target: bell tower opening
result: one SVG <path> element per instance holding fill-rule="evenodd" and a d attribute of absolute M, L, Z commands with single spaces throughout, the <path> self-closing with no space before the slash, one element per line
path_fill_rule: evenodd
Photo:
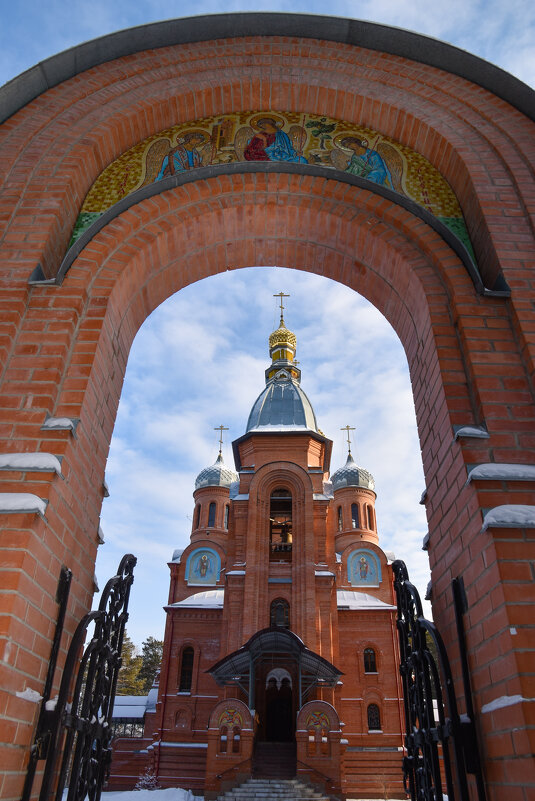
<path fill-rule="evenodd" d="M 292 555 L 292 497 L 290 492 L 285 489 L 279 488 L 274 490 L 270 498 L 270 561 L 291 561 Z"/>

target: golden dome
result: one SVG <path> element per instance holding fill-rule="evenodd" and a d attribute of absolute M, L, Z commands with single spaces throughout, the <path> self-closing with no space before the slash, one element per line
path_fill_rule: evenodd
<path fill-rule="evenodd" d="M 278 329 L 272 332 L 269 338 L 269 344 L 270 350 L 277 346 L 284 345 L 288 345 L 292 347 L 295 352 L 297 343 L 297 339 L 295 334 L 285 327 L 283 319 L 281 320 L 281 324 Z"/>

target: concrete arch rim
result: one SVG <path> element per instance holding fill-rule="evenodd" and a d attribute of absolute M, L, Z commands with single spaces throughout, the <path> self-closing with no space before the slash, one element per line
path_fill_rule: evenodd
<path fill-rule="evenodd" d="M 445 296 L 451 301 L 454 292 L 447 285 L 447 274 L 432 266 L 421 239 L 413 232 L 413 238 L 400 222 L 401 207 L 387 199 L 378 201 L 379 194 L 351 182 L 346 183 L 356 187 L 356 194 L 347 198 L 345 183 L 324 175 L 303 180 L 291 170 L 287 174 L 277 170 L 265 175 L 261 170 L 262 185 L 247 189 L 243 180 L 247 173 L 227 174 L 224 189 L 219 176 L 213 176 L 206 180 L 193 182 L 194 198 L 187 204 L 184 184 L 140 203 L 138 208 L 134 209 L 135 217 L 129 211 L 123 216 L 119 215 L 109 227 L 95 237 L 93 244 L 88 243 L 72 266 L 78 280 L 85 271 L 88 292 L 113 295 L 113 288 L 98 288 L 104 271 L 115 269 L 117 285 L 127 270 L 113 266 L 126 262 L 121 250 L 127 255 L 134 248 L 139 249 L 132 259 L 140 253 L 138 235 L 147 236 L 141 245 L 147 253 L 158 246 L 158 242 L 165 234 L 165 229 L 157 229 L 153 200 L 166 210 L 158 218 L 179 225 L 173 218 L 174 211 L 193 209 L 198 216 L 208 210 L 215 214 L 233 207 L 231 201 L 224 207 L 223 198 L 251 198 L 246 207 L 261 209 L 262 196 L 268 196 L 271 183 L 289 205 L 309 206 L 317 199 L 322 205 L 314 211 L 335 216 L 335 206 L 352 216 L 347 225 L 359 227 L 366 217 L 366 224 L 382 222 L 389 226 L 389 230 L 399 235 L 399 242 L 408 248 L 414 261 L 419 254 L 419 264 L 429 264 Z M 210 187 L 214 183 L 220 191 L 213 203 L 212 209 L 208 209 Z M 233 262 L 222 269 L 235 269 L 257 265 Z M 430 241 L 436 242 L 440 238 L 422 224 L 422 235 L 429 233 Z M 179 258 L 171 255 L 165 264 L 159 263 L 159 270 L 165 270 Z M 412 219 L 411 212 L 403 209 L 403 222 L 410 226 Z M 120 246 L 114 249 L 112 245 L 113 236 L 120 238 Z M 472 287 L 467 275 L 463 272 L 466 287 Z M 393 254 L 397 251 L 395 243 L 388 244 Z M 65 283 L 70 284 L 73 273 L 69 272 Z M 172 289 L 176 292 L 192 280 Z M 373 235 L 379 237 L 382 232 L 373 229 Z M 205 240 L 202 244 L 203 250 L 210 246 Z M 263 239 L 270 239 L 270 234 L 263 234 Z M 154 308 L 166 298 L 161 297 Z M 311 267 L 310 272 L 319 272 Z M 249 239 L 259 238 L 256 234 Z M 371 266 L 362 259 L 362 263 Z"/>
<path fill-rule="evenodd" d="M 114 262 L 118 265 L 129 253 L 131 259 L 134 260 L 142 255 L 142 251 L 138 250 L 135 255 L 132 255 L 132 250 L 138 248 L 137 234 L 143 235 L 146 227 L 142 221 L 138 230 L 134 230 L 132 236 L 124 238 L 123 244 L 125 256 L 122 255 L 121 248 L 110 252 L 105 256 L 102 255 L 103 251 L 103 243 L 106 248 L 105 242 L 109 232 L 105 232 L 102 236 L 98 237 L 95 243 L 98 247 L 98 256 L 93 252 L 90 245 L 82 254 L 74 265 L 74 273 L 69 273 L 64 289 L 68 292 L 71 278 L 78 280 L 87 270 L 92 265 L 97 265 L 94 269 L 93 276 L 88 280 L 86 274 L 87 290 L 90 294 L 102 295 L 107 293 L 110 299 L 113 299 L 113 294 L 117 287 L 124 281 L 128 280 L 128 267 L 119 272 L 114 266 Z M 171 269 L 172 265 L 176 263 L 178 257 L 171 255 L 166 263 L 159 265 L 158 272 L 148 264 L 143 284 L 138 287 L 138 292 L 141 286 L 151 282 L 160 274 L 164 271 Z M 154 233 L 151 240 L 146 239 L 142 244 L 147 254 L 158 248 L 158 242 L 165 234 L 161 231 Z M 103 274 L 112 269 L 116 269 L 115 281 L 112 288 L 108 287 L 99 286 L 103 281 L 98 277 L 102 275 L 104 280 L 109 284 L 109 277 Z M 438 271 L 431 269 L 435 274 L 437 281 L 436 291 L 441 285 L 441 291 L 445 300 L 450 299 L 447 287 L 443 284 L 444 279 L 438 277 Z M 156 298 L 153 302 L 153 305 L 146 309 L 147 314 L 157 307 L 168 295 Z M 238 264 L 226 265 L 226 269 L 235 269 L 254 265 L 250 264 Z M 170 294 L 174 293 L 191 281 L 186 281 L 188 282 L 175 285 Z M 398 230 L 400 237 L 400 242 L 409 243 L 407 236 Z M 124 222 L 127 227 L 132 231 L 131 220 L 125 221 L 118 220 L 117 224 Z M 393 255 L 396 251 L 396 244 L 389 242 L 388 246 L 391 250 Z M 162 218 L 172 217 L 172 213 L 173 206 L 169 206 L 167 214 Z M 353 219 L 352 224 L 358 227 L 362 227 L 362 223 L 357 220 Z M 412 248 L 413 258 L 416 258 L 418 245 Z M 325 214 L 335 216 L 331 209 L 324 209 Z M 427 263 L 424 255 L 420 254 L 421 264 Z M 269 175 L 268 179 L 272 181 L 277 181 L 277 176 Z M 137 293 L 132 293 L 130 300 L 130 305 L 134 300 Z M 204 277 L 202 274 L 196 277 L 194 275 L 192 279 L 194 281 Z M 155 229 L 154 222 L 149 220 L 149 227 Z M 422 288 L 420 298 L 423 300 L 426 295 Z M 309 271 L 315 273 L 320 272 L 316 269 L 310 267 Z M 361 261 L 370 269 L 370 264 L 362 259 Z M 389 319 L 385 310 L 379 307 L 382 313 Z M 287 176 L 291 180 L 297 181 L 298 179 L 293 176 Z M 234 176 L 233 180 L 238 181 L 242 176 Z M 174 193 L 167 193 L 168 198 L 172 198 Z M 468 277 L 466 275 L 466 284 L 471 286 L 468 281 Z M 207 243 L 203 242 L 203 248 L 206 249 Z M 353 290 L 357 287 L 348 284 Z M 180 225 L 175 219 L 175 226 Z M 177 204 L 180 199 L 174 198 Z M 375 301 L 368 297 L 373 304 Z M 395 329 L 396 325 L 390 320 Z M 380 232 L 376 234 L 380 239 Z M 184 259 L 184 252 L 180 255 Z M 376 201 L 373 196 L 371 201 Z M 347 282 L 342 279 L 342 284 Z M 377 218 L 374 222 L 380 222 Z M 269 239 L 269 235 L 264 238 Z"/>
<path fill-rule="evenodd" d="M 479 294 L 489 296 L 510 297 L 510 290 L 503 276 L 494 288 L 486 287 L 477 267 L 466 247 L 439 219 L 409 199 L 389 189 L 357 176 L 342 174 L 335 176 L 329 168 L 304 165 L 253 162 L 246 164 L 241 163 L 197 168 L 194 174 L 186 173 L 168 177 L 159 182 L 151 184 L 127 196 L 110 208 L 82 234 L 79 240 L 70 247 L 60 265 L 56 276 L 52 279 L 46 279 L 40 265 L 37 266 L 30 277 L 30 283 L 52 283 L 60 285 L 77 257 L 82 254 L 85 248 L 103 228 L 126 211 L 144 200 L 176 188 L 192 183 L 222 176 L 256 173 L 301 175 L 322 178 L 328 181 L 334 181 L 368 191 L 401 207 L 430 226 L 459 257 Z"/>
<path fill-rule="evenodd" d="M 259 35 L 296 36 L 351 44 L 394 54 L 456 74 L 480 85 L 511 104 L 531 119 L 535 119 L 534 92 L 526 84 L 492 64 L 459 48 L 426 36 L 402 29 L 365 21 L 335 17 L 267 12 L 243 13 L 190 17 L 148 24 L 106 35 L 57 54 L 39 63 L 0 89 L 0 122 L 7 119 L 44 91 L 94 66 L 147 49 L 217 39 Z"/>

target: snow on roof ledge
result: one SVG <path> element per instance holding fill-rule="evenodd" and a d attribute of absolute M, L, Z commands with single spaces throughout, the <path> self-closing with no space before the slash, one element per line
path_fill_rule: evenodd
<path fill-rule="evenodd" d="M 121 695 L 116 695 L 114 699 L 112 715 L 112 719 L 121 719 L 142 720 L 146 711 L 148 699 L 148 695 L 139 696 Z"/>
<path fill-rule="evenodd" d="M 485 438 L 489 438 L 490 436 L 486 428 L 482 426 L 466 425 L 454 425 L 454 441 L 462 437 Z"/>
<path fill-rule="evenodd" d="M 165 608 L 190 607 L 215 608 L 222 608 L 224 601 L 224 589 L 216 589 L 196 593 L 178 602 L 174 603 Z"/>
<path fill-rule="evenodd" d="M 52 454 L 39 452 L 35 453 L 23 452 L 25 453 L 4 453 L 0 454 L 0 470 L 33 471 L 39 471 L 54 472 L 61 476 L 61 463 L 59 458 Z"/>
<path fill-rule="evenodd" d="M 34 513 L 38 514 L 44 518 L 45 513 L 48 501 L 40 498 L 36 495 L 31 493 L 0 493 L 0 513 Z"/>
<path fill-rule="evenodd" d="M 75 437 L 76 433 L 76 429 L 80 421 L 76 418 L 64 417 L 47 417 L 41 426 L 41 430 L 66 430 L 71 432 Z"/>
<path fill-rule="evenodd" d="M 528 481 L 535 481 L 535 465 L 514 464 L 506 463 L 485 463 L 474 466 L 468 473 L 467 484 L 474 480 L 505 480 Z"/>
<path fill-rule="evenodd" d="M 507 504 L 489 509 L 484 516 L 482 531 L 492 528 L 535 528 L 535 506 L 527 505 L 519 505 Z"/>
<path fill-rule="evenodd" d="M 520 703 L 534 702 L 535 698 L 527 698 L 517 694 L 513 696 L 501 696 L 482 706 L 481 713 L 484 714 L 491 712 Z"/>
<path fill-rule="evenodd" d="M 390 605 L 367 593 L 349 590 L 337 590 L 337 608 L 341 609 L 360 610 L 381 610 L 386 611 L 397 610 L 396 606 Z"/>

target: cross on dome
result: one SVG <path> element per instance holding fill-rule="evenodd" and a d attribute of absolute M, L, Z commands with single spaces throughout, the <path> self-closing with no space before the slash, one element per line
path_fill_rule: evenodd
<path fill-rule="evenodd" d="M 339 430 L 345 431 L 347 432 L 348 454 L 349 456 L 353 455 L 351 453 L 351 442 L 350 433 L 348 432 L 356 430 L 355 427 L 352 427 L 348 425 L 347 425 L 343 427 Z"/>
<path fill-rule="evenodd" d="M 283 298 L 291 296 L 288 294 L 286 294 L 281 291 L 281 292 L 274 294 L 273 297 L 279 297 L 280 299 L 280 326 L 284 326 L 283 312 L 284 308 L 283 303 Z"/>
<path fill-rule="evenodd" d="M 222 455 L 223 433 L 223 431 L 227 431 L 230 429 L 221 424 L 220 426 L 214 427 L 214 430 L 218 430 L 220 431 L 219 442 L 219 455 Z"/>

